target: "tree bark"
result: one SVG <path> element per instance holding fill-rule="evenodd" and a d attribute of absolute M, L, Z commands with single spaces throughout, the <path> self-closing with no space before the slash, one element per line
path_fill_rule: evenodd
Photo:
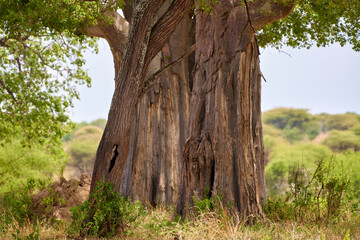
<path fill-rule="evenodd" d="M 262 133 L 261 110 L 261 74 L 259 62 L 259 51 L 255 32 L 260 28 L 272 22 L 287 16 L 294 8 L 294 3 L 261 0 L 252 2 L 241 1 L 236 4 L 232 1 L 226 0 L 221 0 L 213 6 L 213 14 L 198 13 L 196 17 L 196 42 L 194 83 L 190 105 L 189 135 L 184 148 L 184 171 L 181 193 L 182 198 L 178 202 L 177 211 L 183 215 L 187 214 L 185 206 L 193 206 L 194 196 L 199 199 L 206 197 L 219 197 L 224 204 L 230 204 L 242 216 L 251 220 L 264 215 L 260 203 L 266 196 L 264 171 L 265 161 Z"/>
<path fill-rule="evenodd" d="M 146 79 L 160 68 L 181 56 L 193 43 L 192 32 L 192 21 L 189 17 L 181 21 L 192 2 L 187 0 L 180 0 L 176 1 L 168 1 L 168 5 L 160 8 L 161 4 L 155 1 L 158 7 L 147 5 L 153 9 L 151 19 L 136 20 L 138 13 L 138 8 L 132 13 L 131 28 L 122 60 L 114 57 L 115 66 L 121 65 L 107 124 L 97 152 L 92 182 L 92 191 L 98 179 L 115 183 L 115 190 L 128 197 L 153 204 L 175 204 L 178 197 L 180 181 L 179 173 L 182 165 L 182 151 L 186 136 L 186 131 L 188 118 L 190 93 L 189 88 L 189 61 L 185 59 L 159 76 L 160 82 L 144 94 L 140 94 Z M 180 21 L 181 25 L 173 35 L 173 33 Z M 154 54 L 161 49 L 161 54 Z"/>
<path fill-rule="evenodd" d="M 92 181 L 91 192 L 99 179 L 114 183 L 116 191 L 135 200 L 139 200 L 153 204 L 177 204 L 177 211 L 185 215 L 185 205 L 193 205 L 193 195 L 200 199 L 208 189 L 211 197 L 218 195 L 224 203 L 230 203 L 243 216 L 255 218 L 262 214 L 261 202 L 265 197 L 264 158 L 264 149 L 262 139 L 261 108 L 261 73 L 259 65 L 259 52 L 255 33 L 261 27 L 290 13 L 294 6 L 283 1 L 258 0 L 254 2 L 222 0 L 213 6 L 213 14 L 198 13 L 196 17 L 196 29 L 193 28 L 193 20 L 188 16 L 173 33 L 192 1 L 186 0 L 177 0 L 169 1 L 167 6 L 162 5 L 164 0 L 133 1 L 134 7 L 124 9 L 127 20 L 131 19 L 130 30 L 125 48 L 117 45 L 116 36 L 123 36 L 125 32 L 113 30 L 113 26 L 101 27 L 101 36 L 107 39 L 113 51 L 116 73 L 116 86 L 106 127 L 97 152 Z M 156 85 L 148 90 L 147 80 L 151 74 L 180 57 L 194 44 L 193 32 L 196 40 L 195 62 L 189 57 L 160 74 Z M 194 65 L 193 78 L 191 73 Z"/>
<path fill-rule="evenodd" d="M 176 204 L 179 194 L 179 190 L 181 181 L 182 155 L 183 147 L 187 137 L 186 132 L 189 115 L 189 104 L 190 100 L 189 81 L 191 62 L 187 58 L 159 75 L 159 83 L 142 95 L 137 105 L 136 115 L 132 121 L 132 126 L 130 136 L 130 147 L 120 188 L 120 193 L 133 199 L 144 201 L 149 203 L 154 206 L 158 204 Z M 157 64 L 153 62 L 149 75 L 157 70 L 162 66 L 176 60 L 180 56 L 192 45 L 194 40 L 191 36 L 193 22 L 188 17 L 181 22 L 172 36 L 161 52 L 161 60 Z"/>
<path fill-rule="evenodd" d="M 221 198 L 224 203 L 233 203 L 235 208 L 244 216 L 262 216 L 261 199 L 265 198 L 264 157 L 264 148 L 262 138 L 261 107 L 261 79 L 259 61 L 259 52 L 255 32 L 248 18 L 246 8 L 242 6 L 232 7 L 225 0 L 221 4 L 214 6 L 212 14 L 198 14 L 196 20 L 196 38 L 197 46 L 195 56 L 195 68 L 194 85 L 192 92 L 189 126 L 189 137 L 186 142 L 184 151 L 185 167 L 185 186 L 182 200 L 178 209 L 184 209 L 184 204 L 188 203 L 192 206 L 194 194 L 197 199 L 202 199 L 207 191 L 211 197 L 216 196 Z"/>

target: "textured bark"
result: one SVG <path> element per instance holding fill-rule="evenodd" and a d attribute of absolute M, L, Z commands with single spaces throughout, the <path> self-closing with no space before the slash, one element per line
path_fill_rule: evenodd
<path fill-rule="evenodd" d="M 262 138 L 261 110 L 260 106 L 261 94 L 261 79 L 259 63 L 259 52 L 254 30 L 249 21 L 246 8 L 242 6 L 233 7 L 223 0 L 222 4 L 214 6 L 213 15 L 203 14 L 197 14 L 196 37 L 197 47 L 195 55 L 195 68 L 194 85 L 192 92 L 189 126 L 189 138 L 186 143 L 184 151 L 185 167 L 185 178 L 184 198 L 178 207 L 179 210 L 184 209 L 184 203 L 192 204 L 193 194 L 199 199 L 204 197 L 205 192 L 210 191 L 210 197 L 214 195 L 220 196 L 225 203 L 232 203 L 237 210 L 244 216 L 262 216 L 261 199 L 265 197 L 264 158 L 264 150 Z"/>
<path fill-rule="evenodd" d="M 186 0 L 167 1 L 167 5 L 162 5 L 166 0 L 137 0 L 126 6 L 124 13 L 131 26 L 125 47 L 124 41 L 115 41 L 128 35 L 118 26 L 125 26 L 128 22 L 119 18 L 110 26 L 95 26 L 87 30 L 89 34 L 107 38 L 113 52 L 116 71 L 116 86 L 106 128 L 97 152 L 92 181 L 92 190 L 98 180 L 104 180 L 115 184 L 115 190 L 126 196 L 153 204 L 177 204 L 178 211 L 185 214 L 185 205 L 192 205 L 193 195 L 202 198 L 206 190 L 210 189 L 210 194 L 220 196 L 225 203 L 232 203 L 235 209 L 244 216 L 255 217 L 262 215 L 261 201 L 265 196 L 264 161 L 260 104 L 261 96 L 261 74 L 259 66 L 259 53 L 255 32 L 261 27 L 290 13 L 294 6 L 290 4 L 281 4 L 277 1 L 259 0 L 254 2 L 223 0 L 213 6 L 213 15 L 199 13 L 196 17 L 196 29 L 193 28 L 193 21 L 190 16 L 181 21 L 192 1 Z M 194 32 L 196 32 L 196 50 L 194 56 L 187 58 L 160 74 L 158 84 L 147 90 L 149 77 L 163 66 L 172 62 L 194 46 Z M 194 80 L 191 72 L 194 65 Z M 173 30 L 181 22 L 176 31 Z"/>
<path fill-rule="evenodd" d="M 151 25 L 157 16 L 156 13 L 164 1 L 141 1 L 136 7 L 136 11 L 134 11 L 131 23 L 131 28 L 125 48 L 119 73 L 117 77 L 116 85 L 106 126 L 97 152 L 92 180 L 91 191 L 94 189 L 97 181 L 102 180 L 114 183 L 116 189 L 120 189 L 121 180 L 130 145 L 130 129 L 137 100 L 137 89 L 141 80 L 140 75 L 144 64 L 144 60 L 147 49 L 147 43 L 151 33 Z"/>
<path fill-rule="evenodd" d="M 224 204 L 230 203 L 237 212 L 250 220 L 263 215 L 261 202 L 266 196 L 264 170 L 265 160 L 262 136 L 261 107 L 261 73 L 259 63 L 259 51 L 255 34 L 258 29 L 272 22 L 287 16 L 294 8 L 294 4 L 276 1 L 262 0 L 252 2 L 240 1 L 220 0 L 218 4 L 213 5 L 213 14 L 199 13 L 196 17 L 196 35 L 195 72 L 190 105 L 189 130 L 189 135 L 184 148 L 184 171 L 181 192 L 182 197 L 178 203 L 177 210 L 184 215 L 186 211 L 185 205 L 192 206 L 194 196 L 200 200 L 207 194 L 220 197 Z"/>
<path fill-rule="evenodd" d="M 191 1 L 179 0 L 177 1 L 169 1 L 169 7 L 164 9 L 165 13 L 157 13 L 163 1 L 146 2 L 142 13 L 138 6 L 134 9 L 128 41 L 124 53 L 106 128 L 97 153 L 92 182 L 92 190 L 97 181 L 102 179 L 114 183 L 116 190 L 129 197 L 154 204 L 161 203 L 175 203 L 178 196 L 178 191 L 180 183 L 179 173 L 182 165 L 182 149 L 186 138 L 185 131 L 179 131 L 187 128 L 189 97 L 188 81 L 189 72 L 187 60 L 160 75 L 161 83 L 139 97 L 145 79 L 163 65 L 183 54 L 189 46 L 193 43 L 190 36 L 191 20 L 187 19 L 181 23 L 182 27 L 172 36 L 178 36 L 168 40 L 185 14 L 184 10 L 178 11 L 170 16 L 167 14 L 175 9 L 189 8 Z M 155 56 L 157 49 L 161 50 L 163 48 L 160 55 Z"/>
<path fill-rule="evenodd" d="M 129 152 L 121 183 L 120 191 L 123 195 L 152 204 L 154 207 L 158 204 L 175 204 L 179 196 L 179 190 L 181 181 L 182 153 L 184 144 L 187 137 L 186 133 L 188 118 L 190 97 L 189 84 L 190 69 L 191 62 L 187 59 L 185 59 L 159 76 L 159 83 L 150 89 L 147 93 L 142 95 L 137 105 L 137 110 L 136 115 L 132 122 L 130 146 Z M 189 33 L 193 31 L 191 18 L 187 18 L 180 23 L 177 29 L 161 52 L 161 66 L 175 60 L 183 54 L 193 43 L 193 39 Z M 153 61 L 153 66 L 155 71 L 156 65 Z M 160 64 L 156 66 L 160 69 Z"/>

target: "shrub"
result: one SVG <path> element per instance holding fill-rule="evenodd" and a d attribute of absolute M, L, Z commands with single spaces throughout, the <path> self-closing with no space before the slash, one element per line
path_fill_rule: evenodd
<path fill-rule="evenodd" d="M 16 191 L 9 193 L 5 194 L 2 199 L 1 206 L 5 208 L 0 210 L 4 220 L 3 223 L 3 227 L 12 224 L 14 220 L 18 225 L 23 226 L 28 220 L 33 220 L 37 217 L 32 210 L 32 196 L 35 192 L 45 188 L 46 182 L 42 180 L 38 179 L 29 179 L 25 185 L 24 185 Z"/>
<path fill-rule="evenodd" d="M 274 199 L 269 198 L 264 207 L 265 214 L 271 219 L 276 221 L 288 219 L 294 220 L 300 222 L 312 222 L 316 221 L 319 223 L 324 220 L 327 222 L 341 213 L 341 207 L 344 201 L 344 195 L 350 188 L 350 181 L 343 170 L 339 170 L 334 158 L 327 158 L 324 156 L 317 161 L 315 170 L 310 176 L 308 171 L 303 167 L 296 167 L 289 171 L 288 186 L 288 191 L 282 195 L 277 197 Z M 357 211 L 357 208 L 353 210 Z"/>
<path fill-rule="evenodd" d="M 294 142 L 301 140 L 305 137 L 312 139 L 316 137 L 320 133 L 321 127 L 318 119 L 311 114 L 305 109 L 281 108 L 277 108 L 272 110 L 268 111 L 263 114 L 263 122 L 270 125 L 283 130 L 284 137 L 293 143 Z"/>
<path fill-rule="evenodd" d="M 358 115 L 351 113 L 347 113 L 349 114 L 343 114 L 329 115 L 326 121 L 325 120 L 325 124 L 328 130 L 347 130 L 354 126 L 359 124 L 359 119 Z"/>
<path fill-rule="evenodd" d="M 311 143 L 300 143 L 295 145 L 283 144 L 277 145 L 273 147 L 269 157 L 272 160 L 265 166 L 265 175 L 267 186 L 267 190 L 270 195 L 278 195 L 283 193 L 287 189 L 287 185 L 289 174 L 292 169 L 303 166 L 307 168 L 310 174 L 315 170 L 316 166 L 314 163 L 315 160 L 332 154 L 330 150 L 327 147 Z"/>
<path fill-rule="evenodd" d="M 8 192 L 16 191 L 30 179 L 41 179 L 48 182 L 57 175 L 60 175 L 66 161 L 65 154 L 60 152 L 56 154 L 52 154 L 41 148 L 36 146 L 31 147 L 23 147 L 19 140 L 14 140 L 1 146 L 0 147 L 0 196 Z"/>
<path fill-rule="evenodd" d="M 355 135 L 352 131 L 343 131 L 333 130 L 331 131 L 330 131 L 328 136 L 326 137 L 322 143 L 323 144 L 330 148 L 332 151 L 339 152 L 347 150 L 351 150 L 358 151 L 360 150 L 360 136 Z"/>
<path fill-rule="evenodd" d="M 76 236 L 78 235 L 82 237 L 90 236 L 103 237 L 111 237 L 117 234 L 127 234 L 126 230 L 129 223 L 134 222 L 138 216 L 142 215 L 144 211 L 139 201 L 132 204 L 129 200 L 113 191 L 113 186 L 112 184 L 99 181 L 93 193 L 89 195 L 89 200 L 86 201 L 81 205 L 72 209 L 72 221 L 70 225 L 69 232 L 70 236 Z"/>

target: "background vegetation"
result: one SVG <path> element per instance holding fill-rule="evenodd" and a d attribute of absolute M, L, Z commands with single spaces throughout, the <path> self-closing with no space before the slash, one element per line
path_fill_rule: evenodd
<path fill-rule="evenodd" d="M 238 239 L 246 238 L 257 239 L 354 239 L 360 238 L 360 211 L 359 207 L 360 191 L 360 115 L 353 113 L 331 115 L 327 114 L 312 114 L 304 109 L 278 108 L 263 113 L 263 128 L 266 162 L 265 173 L 269 197 L 263 207 L 267 217 L 254 225 L 248 226 L 247 219 L 242 219 L 219 201 L 220 196 L 210 199 L 195 199 L 195 211 L 191 211 L 186 221 L 173 218 L 173 208 L 153 208 L 149 206 L 142 206 L 138 203 L 133 204 L 126 199 L 117 197 L 108 191 L 109 201 L 105 204 L 97 191 L 91 200 L 73 210 L 74 222 L 69 223 L 52 219 L 38 220 L 27 210 L 31 203 L 31 194 L 36 191 L 34 183 L 39 182 L 43 188 L 61 174 L 67 178 L 77 177 L 83 172 L 91 173 L 96 150 L 107 120 L 99 119 L 89 123 L 83 122 L 76 124 L 73 130 L 62 138 L 62 142 L 65 153 L 57 152 L 52 148 L 22 146 L 20 139 L 0 145 L 0 190 L 1 208 L 0 238 L 29 239 L 37 239 L 70 236 L 74 237 L 85 236 L 106 236 L 115 238 L 144 239 L 173 239 L 177 237 L 183 237 L 187 239 L 215 239 L 219 238 Z M 120 211 L 119 216 L 109 215 L 109 211 L 113 212 Z M 109 190 L 111 186 L 101 185 L 102 188 Z M 103 226 L 112 231 L 103 231 Z"/>

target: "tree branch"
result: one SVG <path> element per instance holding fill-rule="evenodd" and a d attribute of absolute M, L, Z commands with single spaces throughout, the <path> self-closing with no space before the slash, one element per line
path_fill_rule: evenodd
<path fill-rule="evenodd" d="M 3 88 L 4 89 L 8 92 L 9 96 L 10 94 L 11 96 L 17 104 L 18 103 L 19 103 L 16 97 L 15 96 L 15 95 L 10 89 L 6 87 L 6 84 L 1 80 L 0 79 L 0 84 Z"/>
<path fill-rule="evenodd" d="M 253 28 L 257 30 L 271 23 L 286 17 L 291 14 L 296 5 L 298 1 L 294 0 L 281 1 L 275 0 L 257 0 L 259 1 L 248 2 L 244 1 L 247 5 L 247 10 L 250 17 Z"/>
<path fill-rule="evenodd" d="M 0 46 L 7 47 L 8 47 L 7 43 L 8 39 L 6 38 L 1 38 L 0 41 Z"/>
<path fill-rule="evenodd" d="M 161 17 L 152 28 L 145 59 L 144 68 L 142 74 L 143 78 L 146 74 L 146 71 L 151 61 L 161 49 L 168 40 L 174 31 L 175 31 L 176 27 L 193 4 L 193 0 L 173 0 L 170 6 L 166 12 Z"/>
<path fill-rule="evenodd" d="M 153 86 L 158 83 L 158 81 L 157 76 L 170 67 L 181 61 L 185 58 L 187 57 L 194 52 L 196 48 L 196 44 L 194 44 L 186 51 L 187 52 L 174 61 L 165 66 L 157 71 L 144 81 L 143 85 L 144 86 L 140 88 L 138 92 L 138 96 L 140 96 Z"/>

